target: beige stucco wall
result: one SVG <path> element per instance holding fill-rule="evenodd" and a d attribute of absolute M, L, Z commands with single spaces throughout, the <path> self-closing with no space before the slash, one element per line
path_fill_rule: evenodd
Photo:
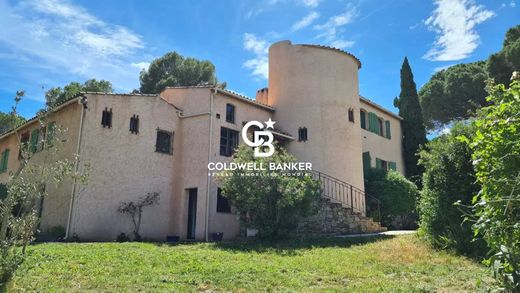
<path fill-rule="evenodd" d="M 75 156 L 79 125 L 79 119 L 81 110 L 81 106 L 74 100 L 60 108 L 46 117 L 47 123 L 56 122 L 58 129 L 55 134 L 63 142 L 56 145 L 58 152 L 43 150 L 36 153 L 30 159 L 30 164 L 43 164 L 47 162 L 52 162 L 65 159 L 73 160 Z M 42 215 L 40 225 L 40 231 L 45 232 L 50 228 L 56 226 L 66 227 L 72 187 L 72 181 L 68 179 L 57 186 L 49 183 L 46 187 L 48 195 L 43 200 Z M 33 130 L 41 127 L 37 119 L 19 129 L 14 133 L 6 136 L 0 139 L 0 153 L 8 146 L 10 153 L 8 164 L 8 172 L 0 174 L 0 182 L 4 183 L 9 180 L 9 176 L 19 168 L 20 162 L 18 158 L 19 140 L 16 135 L 20 136 L 27 132 L 30 134 Z"/>
<path fill-rule="evenodd" d="M 269 103 L 277 109 L 274 116 L 280 128 L 298 138 L 298 127 L 306 127 L 308 132 L 308 141 L 304 142 L 293 141 L 287 145 L 288 150 L 300 160 L 312 162 L 314 170 L 322 172 L 346 182 L 362 190 L 364 189 L 362 166 L 362 148 L 360 128 L 358 123 L 348 122 L 348 111 L 350 107 L 359 112 L 360 104 L 358 86 L 358 61 L 351 56 L 331 49 L 301 45 L 293 45 L 288 41 L 273 44 L 269 50 Z M 363 201 L 359 201 L 358 210 L 365 210 Z"/>
<path fill-rule="evenodd" d="M 118 213 L 117 209 L 122 201 L 135 201 L 149 192 L 160 192 L 160 204 L 144 208 L 141 227 L 141 235 L 146 238 L 164 240 L 172 221 L 170 211 L 172 196 L 175 157 L 180 156 L 179 147 L 180 139 L 176 138 L 179 122 L 174 108 L 159 97 L 155 96 L 87 94 L 88 100 L 88 108 L 85 113 L 80 154 L 83 164 L 89 164 L 92 171 L 87 186 L 79 187 L 75 198 L 72 218 L 71 233 L 76 233 L 82 240 L 114 240 L 121 231 L 131 236 L 132 228 L 130 216 Z M 155 152 L 157 128 L 174 132 L 173 156 Z M 102 112 L 107 107 L 113 109 L 112 128 L 103 128 L 101 124 Z M 139 131 L 137 135 L 129 132 L 130 117 L 135 114 L 139 116 Z"/>
<path fill-rule="evenodd" d="M 372 167 L 376 167 L 376 158 L 383 159 L 381 160 L 396 162 L 397 167 L 397 171 L 403 174 L 405 170 L 402 146 L 402 137 L 401 120 L 368 103 L 361 101 L 361 109 L 374 113 L 379 117 L 386 121 L 386 120 L 390 121 L 391 129 L 391 139 L 382 136 L 365 129 L 361 129 L 362 140 L 363 144 L 363 152 L 370 152 Z M 359 109 L 355 114 L 358 125 L 360 118 Z M 368 127 L 368 116 L 367 118 L 367 129 Z"/>
<path fill-rule="evenodd" d="M 207 190 L 208 178 L 208 162 L 230 162 L 232 157 L 220 156 L 220 133 L 221 127 L 233 129 L 240 132 L 242 128 L 242 122 L 252 120 L 266 121 L 271 115 L 272 111 L 266 109 L 221 93 L 214 94 L 212 115 L 209 115 L 212 89 L 208 88 L 168 88 L 160 95 L 181 109 L 183 117 L 180 123 L 181 146 L 180 147 L 182 155 L 180 159 L 178 176 L 175 176 L 175 202 L 179 203 L 172 212 L 175 218 L 172 233 L 185 239 L 187 234 L 187 224 L 188 188 L 197 188 L 197 206 L 196 239 L 203 240 L 205 236 L 205 228 L 206 204 L 208 196 Z M 234 238 L 239 231 L 239 224 L 235 214 L 220 213 L 216 212 L 218 184 L 210 177 L 208 233 L 224 232 L 224 239 Z M 226 122 L 226 103 L 232 103 L 235 107 L 235 123 Z M 210 143 L 210 116 L 212 120 L 212 139 Z M 218 113 L 221 118 L 216 118 Z M 241 137 L 238 143 L 242 143 Z M 208 151 L 211 144 L 211 152 Z"/>

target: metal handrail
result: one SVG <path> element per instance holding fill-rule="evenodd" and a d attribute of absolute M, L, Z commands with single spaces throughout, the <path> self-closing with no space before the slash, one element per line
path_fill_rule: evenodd
<path fill-rule="evenodd" d="M 365 213 L 368 216 L 379 222 L 381 218 L 380 210 L 381 204 L 379 200 L 360 189 L 344 181 L 321 172 L 314 170 L 308 171 L 314 179 L 318 179 L 321 183 L 321 192 L 323 197 L 338 201 L 348 208 L 351 208 L 352 210 L 361 214 Z"/>

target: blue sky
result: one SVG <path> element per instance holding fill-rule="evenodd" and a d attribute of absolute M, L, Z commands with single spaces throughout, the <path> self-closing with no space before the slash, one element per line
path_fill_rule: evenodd
<path fill-rule="evenodd" d="M 494 1 L 474 0 L 399 0 L 393 1 L 359 0 L 355 1 L 321 0 L 209 1 L 123 1 L 96 1 L 40 0 L 12 1 L 0 0 L 0 111 L 9 111 L 16 90 L 24 89 L 28 94 L 18 109 L 21 114 L 29 118 L 43 105 L 44 91 L 51 87 L 64 85 L 71 81 L 82 82 L 90 78 L 105 79 L 112 82 L 117 92 L 127 92 L 139 87 L 139 71 L 151 61 L 169 51 L 176 51 L 183 55 L 212 61 L 216 65 L 218 78 L 228 83 L 228 89 L 253 97 L 257 89 L 267 86 L 267 47 L 274 42 L 288 39 L 295 43 L 309 43 L 336 46 L 352 53 L 360 59 L 363 65 L 360 71 L 360 93 L 378 103 L 395 111 L 392 105 L 393 98 L 399 94 L 399 70 L 404 56 L 408 56 L 419 88 L 435 71 L 456 64 L 480 60 L 499 50 L 506 30 L 520 22 L 520 4 L 513 0 Z"/>

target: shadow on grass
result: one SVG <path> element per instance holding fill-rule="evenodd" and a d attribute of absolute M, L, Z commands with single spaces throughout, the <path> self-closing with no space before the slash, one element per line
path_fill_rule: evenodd
<path fill-rule="evenodd" d="M 395 236 L 383 235 L 377 236 L 358 237 L 348 238 L 329 237 L 315 238 L 294 238 L 279 240 L 241 240 L 230 242 L 218 242 L 214 244 L 215 248 L 229 251 L 240 252 L 273 253 L 285 255 L 294 255 L 298 254 L 298 251 L 316 248 L 327 248 L 331 247 L 342 248 L 348 248 L 352 246 L 366 244 L 393 238 Z"/>

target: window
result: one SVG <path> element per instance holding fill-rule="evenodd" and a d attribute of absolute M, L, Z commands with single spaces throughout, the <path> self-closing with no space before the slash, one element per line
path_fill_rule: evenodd
<path fill-rule="evenodd" d="M 36 153 L 39 149 L 40 130 L 41 129 L 36 129 L 31 132 L 30 140 L 29 151 L 32 153 Z"/>
<path fill-rule="evenodd" d="M 386 127 L 385 136 L 386 138 L 391 139 L 390 121 L 386 120 L 385 123 L 385 129 Z"/>
<path fill-rule="evenodd" d="M 7 171 L 9 155 L 10 150 L 9 149 L 5 149 L 0 155 L 0 173 L 3 173 Z"/>
<path fill-rule="evenodd" d="M 102 118 L 101 125 L 102 125 L 104 129 L 105 127 L 110 128 L 112 127 L 112 108 L 108 109 L 109 108 L 105 108 L 102 113 Z"/>
<path fill-rule="evenodd" d="M 360 110 L 360 118 L 361 128 L 363 129 L 367 129 L 366 124 L 366 112 L 364 110 Z"/>
<path fill-rule="evenodd" d="M 386 124 L 383 119 L 379 117 L 374 113 L 370 112 L 369 114 L 368 112 L 368 129 L 369 131 L 382 136 L 385 136 L 385 124 Z M 386 126 L 389 127 L 389 126 L 390 125 Z"/>
<path fill-rule="evenodd" d="M 383 136 L 384 131 L 383 127 L 383 123 L 384 124 L 382 119 L 380 118 L 378 118 L 378 134 Z"/>
<path fill-rule="evenodd" d="M 235 149 L 238 145 L 238 131 L 237 131 L 223 127 L 221 127 L 220 151 L 220 155 L 225 156 L 232 156 L 233 153 Z"/>
<path fill-rule="evenodd" d="M 173 136 L 173 132 L 170 132 L 158 129 L 157 131 L 156 148 L 156 152 L 167 154 L 172 154 L 173 152 L 172 146 Z"/>
<path fill-rule="evenodd" d="M 56 122 L 52 121 L 54 122 L 49 123 L 47 127 L 47 132 L 45 141 L 46 145 L 47 148 L 52 147 L 54 142 L 56 127 Z"/>
<path fill-rule="evenodd" d="M 363 162 L 363 166 L 364 170 L 369 170 L 371 167 L 371 159 L 370 152 L 363 152 L 362 156 Z"/>
<path fill-rule="evenodd" d="M 218 187 L 217 194 L 217 212 L 222 213 L 231 213 L 231 207 L 227 198 L 225 198 L 222 194 L 222 190 L 219 188 Z"/>
<path fill-rule="evenodd" d="M 354 122 L 354 111 L 351 107 L 348 111 L 348 118 L 350 122 Z"/>
<path fill-rule="evenodd" d="M 298 141 L 304 141 L 304 142 L 308 140 L 307 132 L 307 128 L 305 127 L 300 127 L 298 131 Z"/>
<path fill-rule="evenodd" d="M 129 128 L 130 132 L 134 134 L 138 134 L 139 132 L 139 116 L 134 114 L 130 119 L 130 126 Z"/>
<path fill-rule="evenodd" d="M 226 122 L 233 123 L 235 123 L 235 106 L 231 104 L 226 104 Z"/>
<path fill-rule="evenodd" d="M 396 164 L 396 162 L 389 162 L 388 165 L 389 170 L 397 171 Z"/>
<path fill-rule="evenodd" d="M 29 140 L 30 136 L 29 132 L 26 132 L 21 135 L 20 142 L 21 143 L 19 151 L 19 159 L 21 159 L 24 152 L 26 152 L 28 148 L 29 144 Z"/>
<path fill-rule="evenodd" d="M 387 161 L 377 158 L 376 159 L 376 168 L 379 169 L 386 170 L 384 171 L 392 170 L 396 171 L 397 170 L 396 166 L 396 162 Z"/>

